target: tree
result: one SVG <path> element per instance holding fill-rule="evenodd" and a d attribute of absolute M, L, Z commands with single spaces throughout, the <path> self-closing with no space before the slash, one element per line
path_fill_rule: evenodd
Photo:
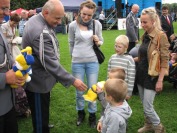
<path fill-rule="evenodd" d="M 29 1 L 21 0 L 11 0 L 11 10 L 14 10 L 19 8 L 23 8 L 29 10 L 30 9 L 34 9 L 40 7 L 42 7 L 47 0 L 27 0 Z"/>

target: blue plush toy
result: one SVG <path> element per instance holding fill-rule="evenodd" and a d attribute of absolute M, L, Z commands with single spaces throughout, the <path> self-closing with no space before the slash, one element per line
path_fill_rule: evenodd
<path fill-rule="evenodd" d="M 34 57 L 32 55 L 32 48 L 28 46 L 29 47 L 24 48 L 26 49 L 21 50 L 21 54 L 16 57 L 15 61 L 15 65 L 13 67 L 14 73 L 15 71 L 16 76 L 20 77 L 24 77 L 25 75 L 26 82 L 29 82 L 31 79 L 30 74 L 32 74 L 32 71 L 31 66 L 34 62 Z M 18 86 L 16 85 L 11 85 L 12 88 L 18 88 Z M 22 86 L 25 84 L 23 83 L 20 85 Z"/>

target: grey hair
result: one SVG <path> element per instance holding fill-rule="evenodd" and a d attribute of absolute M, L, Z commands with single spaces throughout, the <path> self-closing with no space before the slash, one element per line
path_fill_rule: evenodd
<path fill-rule="evenodd" d="M 160 19 L 154 7 L 151 7 L 143 9 L 141 15 L 146 15 L 146 14 L 150 16 L 151 20 L 152 20 L 156 23 L 154 23 L 154 27 L 156 27 L 160 30 L 162 30 Z"/>

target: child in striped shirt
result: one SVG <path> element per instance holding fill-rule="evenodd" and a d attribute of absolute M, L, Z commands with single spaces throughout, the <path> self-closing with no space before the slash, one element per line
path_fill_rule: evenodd
<path fill-rule="evenodd" d="M 119 67 L 124 69 L 125 71 L 125 81 L 127 82 L 128 86 L 128 92 L 126 97 L 126 101 L 127 100 L 131 97 L 134 85 L 135 75 L 135 63 L 132 57 L 133 56 L 131 56 L 126 53 L 128 48 L 129 40 L 127 36 L 125 35 L 119 35 L 115 40 L 114 49 L 115 47 L 115 54 L 112 55 L 109 60 L 108 65 L 108 73 L 112 68 L 116 68 Z"/>

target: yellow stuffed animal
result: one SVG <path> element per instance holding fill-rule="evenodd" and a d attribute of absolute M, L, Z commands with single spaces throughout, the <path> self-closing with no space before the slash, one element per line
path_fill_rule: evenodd
<path fill-rule="evenodd" d="M 16 76 L 21 77 L 25 77 L 27 83 L 28 82 L 31 80 L 31 77 L 28 75 L 33 73 L 32 72 L 31 66 L 34 62 L 34 57 L 32 55 L 32 48 L 28 46 L 29 47 L 24 48 L 26 49 L 21 50 L 21 54 L 18 55 L 15 60 L 15 64 L 12 69 L 13 69 L 16 75 Z M 18 88 L 18 86 L 16 85 L 11 85 L 12 88 Z M 20 85 L 22 86 L 25 84 L 23 83 Z"/>
<path fill-rule="evenodd" d="M 95 102 L 97 98 L 97 93 L 96 92 L 97 86 L 103 90 L 104 90 L 104 87 L 105 81 L 101 81 L 96 84 L 92 85 L 92 87 L 88 90 L 87 94 L 83 95 L 84 99 L 87 101 L 91 102 Z"/>

